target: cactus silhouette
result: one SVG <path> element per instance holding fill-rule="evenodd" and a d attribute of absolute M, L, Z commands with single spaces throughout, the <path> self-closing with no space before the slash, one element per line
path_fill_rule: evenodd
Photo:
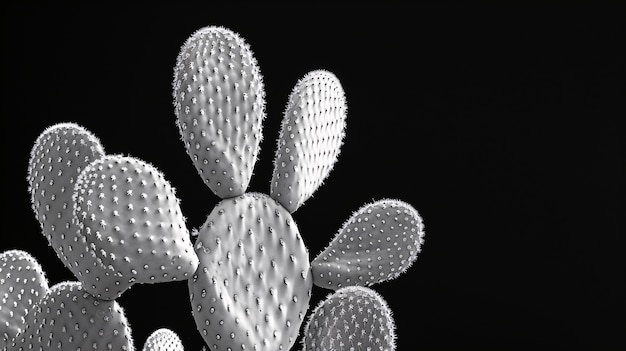
<path fill-rule="evenodd" d="M 179 336 L 173 331 L 169 329 L 165 328 L 161 328 L 151 333 L 144 344 L 142 351 L 185 351 L 181 341 Z"/>
<path fill-rule="evenodd" d="M 21 351 L 32 350 L 66 350 L 70 349 L 113 350 L 129 351 L 134 349 L 130 326 L 126 318 L 123 310 L 116 301 L 104 301 L 96 298 L 84 290 L 80 282 L 63 282 L 54 285 L 28 315 L 25 330 L 14 338 L 11 344 L 11 350 Z"/>
<path fill-rule="evenodd" d="M 42 268 L 36 259 L 30 254 L 21 250 L 9 250 L 0 254 L 0 334 L 2 337 L 0 344 L 0 349 L 8 346 L 8 342 L 17 335 L 22 332 L 26 324 L 25 318 L 34 305 L 38 303 L 48 291 L 48 282 Z"/>
<path fill-rule="evenodd" d="M 395 350 L 395 324 L 392 313 L 384 299 L 375 291 L 365 287 L 357 286 L 347 286 L 330 294 L 313 310 L 305 327 L 304 334 L 302 341 L 303 351 L 368 350 L 391 351 Z"/>

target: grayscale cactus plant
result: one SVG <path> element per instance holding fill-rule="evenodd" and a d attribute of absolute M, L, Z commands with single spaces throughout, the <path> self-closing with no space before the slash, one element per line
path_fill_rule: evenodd
<path fill-rule="evenodd" d="M 396 337 L 392 313 L 381 295 L 368 287 L 398 277 L 414 263 L 424 241 L 424 224 L 416 209 L 402 200 L 384 199 L 364 205 L 349 218 L 324 250 L 311 260 L 304 236 L 292 216 L 324 183 L 338 160 L 346 131 L 347 103 L 341 82 L 334 73 L 323 69 L 310 71 L 297 81 L 287 101 L 277 141 L 269 193 L 247 191 L 263 138 L 266 97 L 261 71 L 250 47 L 240 35 L 225 27 L 208 26 L 195 31 L 182 45 L 175 64 L 172 86 L 174 112 L 182 143 L 201 179 L 220 200 L 199 228 L 188 228 L 179 199 L 164 174 L 147 162 L 131 156 L 106 154 L 97 136 L 76 123 L 56 123 L 42 132 L 32 148 L 27 177 L 33 210 L 46 240 L 76 279 L 49 287 L 42 269 L 28 253 L 15 250 L 0 254 L 1 331 L 10 350 L 51 349 L 135 350 L 129 321 L 117 301 L 133 284 L 155 284 L 178 280 L 187 281 L 192 317 L 201 336 L 210 350 L 290 350 L 301 337 L 303 350 L 394 350 Z M 160 327 L 145 342 L 142 350 L 183 350 L 183 343 L 174 331 Z M 333 290 L 315 309 L 309 307 L 314 287 Z"/>

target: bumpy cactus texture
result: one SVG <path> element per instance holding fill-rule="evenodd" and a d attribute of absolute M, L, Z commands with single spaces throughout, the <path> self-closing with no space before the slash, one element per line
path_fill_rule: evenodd
<path fill-rule="evenodd" d="M 199 332 L 212 350 L 289 350 L 295 342 L 309 305 L 312 283 L 308 253 L 296 225 L 288 211 L 268 196 L 260 193 L 248 193 L 236 198 L 222 200 L 211 213 L 199 231 L 196 251 L 200 259 L 198 270 L 189 283 L 193 313 Z"/>
<path fill-rule="evenodd" d="M 363 286 L 368 286 L 395 278 L 407 270 L 417 258 L 424 240 L 424 225 L 422 219 L 416 210 L 409 204 L 403 201 L 390 199 L 384 199 L 363 206 L 356 212 L 345 223 L 325 250 L 318 255 L 312 262 L 312 270 L 314 277 L 314 284 L 321 287 L 334 290 L 344 286 L 356 285 Z"/>
<path fill-rule="evenodd" d="M 73 202 L 72 198 L 76 180 L 81 172 L 89 163 L 104 156 L 104 150 L 99 140 L 93 133 L 81 126 L 74 123 L 59 123 L 49 127 L 42 132 L 35 142 L 31 151 L 27 177 L 33 210 L 40 223 L 43 233 L 58 256 L 67 268 L 80 280 L 86 282 L 91 279 L 106 280 L 105 268 L 98 264 L 73 220 Z"/>
<path fill-rule="evenodd" d="M 244 194 L 250 180 L 262 137 L 262 122 L 265 116 L 265 95 L 262 77 L 249 45 L 236 33 L 223 27 L 208 26 L 197 31 L 182 45 L 174 71 L 173 92 L 175 111 L 180 133 L 188 153 L 205 184 L 218 196 L 223 199 Z"/>
<path fill-rule="evenodd" d="M 36 350 L 116 350 L 129 351 L 134 349 L 131 331 L 123 310 L 116 301 L 103 301 L 95 298 L 83 289 L 80 282 L 65 282 L 54 285 L 35 307 L 27 319 L 27 327 L 11 342 L 11 350 L 19 351 Z"/>
<path fill-rule="evenodd" d="M 184 347 L 180 338 L 175 332 L 169 329 L 165 328 L 160 328 L 152 333 L 147 339 L 143 347 L 142 351 L 184 351 Z"/>
<path fill-rule="evenodd" d="M 98 291 L 95 295 L 106 300 L 116 298 L 134 283 L 155 283 L 186 279 L 191 276 L 197 267 L 198 263 L 180 207 L 179 200 L 176 196 L 174 190 L 161 172 L 148 163 L 130 156 L 108 155 L 89 164 L 81 173 L 76 181 L 74 201 L 74 216 L 91 249 L 97 254 L 98 259 L 117 279 L 114 285 L 103 286 L 97 281 L 93 282 Z"/>
<path fill-rule="evenodd" d="M 30 254 L 21 250 L 10 250 L 0 254 L 0 337 L 0 349 L 7 346 L 9 341 L 24 330 L 26 322 L 25 317 L 33 307 L 36 304 L 44 297 L 48 290 L 48 282 L 40 265 L 36 259 Z"/>
<path fill-rule="evenodd" d="M 385 300 L 377 293 L 369 288 L 357 286 L 351 286 L 342 288 L 327 296 L 313 311 L 305 327 L 302 343 L 304 351 L 343 351 L 356 350 L 389 351 L 395 350 L 395 323 L 390 310 Z"/>
<path fill-rule="evenodd" d="M 331 72 L 324 70 L 316 70 L 308 73 L 298 81 L 289 98 L 283 119 L 274 162 L 274 169 L 272 178 L 270 195 L 292 213 L 298 209 L 318 188 L 328 175 L 337 160 L 343 140 L 347 107 L 344 91 L 337 77 Z"/>

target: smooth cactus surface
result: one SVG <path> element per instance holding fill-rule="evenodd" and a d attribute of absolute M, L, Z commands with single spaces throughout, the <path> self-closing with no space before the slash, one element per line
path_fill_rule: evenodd
<path fill-rule="evenodd" d="M 74 216 L 91 249 L 97 254 L 98 259 L 117 279 L 114 284 L 104 286 L 98 281 L 91 282 L 96 286 L 95 296 L 105 299 L 116 298 L 134 283 L 156 283 L 187 279 L 195 270 L 198 263 L 180 207 L 179 200 L 170 184 L 155 167 L 139 159 L 130 156 L 108 155 L 91 163 L 81 172 L 76 183 L 74 202 Z"/>
<path fill-rule="evenodd" d="M 331 294 L 316 307 L 311 314 L 304 329 L 304 337 L 302 341 L 303 351 L 347 351 L 356 350 L 389 351 L 395 350 L 395 324 L 392 313 L 384 299 L 375 291 L 365 287 L 355 286 L 349 286 L 340 289 Z"/>
<path fill-rule="evenodd" d="M 314 284 L 321 287 L 335 290 L 343 286 L 357 285 L 368 286 L 384 281 L 395 278 L 409 268 L 416 259 L 424 240 L 424 225 L 422 219 L 416 210 L 409 204 L 403 201 L 390 199 L 384 199 L 363 206 L 355 213 L 344 224 L 325 250 L 318 255 L 312 262 L 312 270 L 314 277 Z"/>
<path fill-rule="evenodd" d="M 48 282 L 42 268 L 36 259 L 30 253 L 20 250 L 9 250 L 0 254 L 0 337 L 0 349 L 7 346 L 9 341 L 24 330 L 26 322 L 25 317 L 33 307 L 36 304 L 44 297 L 48 290 Z"/>
<path fill-rule="evenodd" d="M 290 95 L 283 119 L 274 162 L 274 169 L 271 184 L 270 195 L 292 213 L 298 209 L 318 188 L 328 175 L 337 160 L 343 140 L 346 121 L 347 106 L 344 91 L 337 77 L 331 72 L 324 70 L 316 70 L 310 72 L 297 82 Z"/>
<path fill-rule="evenodd" d="M 144 344 L 142 351 L 184 351 L 184 347 L 180 338 L 175 332 L 167 328 L 161 328 L 156 330 L 149 336 Z"/>
<path fill-rule="evenodd" d="M 97 299 L 83 289 L 81 282 L 63 282 L 53 286 L 36 306 L 28 317 L 26 329 L 12 341 L 10 350 L 20 351 L 35 350 L 116 350 L 129 351 L 134 349 L 130 326 L 126 318 L 123 310 L 116 301 L 105 301 Z"/>
<path fill-rule="evenodd" d="M 308 253 L 296 225 L 288 211 L 268 196 L 260 193 L 247 193 L 239 197 L 222 200 L 212 211 L 199 231 L 196 251 L 200 259 L 200 264 L 196 273 L 189 281 L 193 314 L 199 331 L 207 344 L 213 350 L 289 350 L 295 342 L 309 305 L 312 283 Z"/>
<path fill-rule="evenodd" d="M 190 36 L 181 48 L 174 71 L 173 90 L 175 112 L 180 133 L 187 151 L 204 182 L 216 195 L 223 199 L 243 194 L 247 188 L 257 157 L 262 136 L 262 122 L 265 116 L 265 95 L 262 77 L 255 58 L 249 46 L 238 34 L 227 28 L 212 26 L 208 26 L 197 31 Z"/>
<path fill-rule="evenodd" d="M 74 275 L 78 279 L 85 282 L 96 279 L 102 281 L 107 280 L 106 269 L 97 263 L 94 253 L 89 250 L 84 238 L 73 221 L 73 192 L 76 181 L 81 171 L 93 161 L 102 158 L 105 154 L 104 149 L 99 140 L 92 132 L 75 123 L 59 123 L 46 128 L 37 138 L 31 151 L 27 177 L 33 210 L 40 223 L 43 233 L 58 256 L 64 264 Z"/>

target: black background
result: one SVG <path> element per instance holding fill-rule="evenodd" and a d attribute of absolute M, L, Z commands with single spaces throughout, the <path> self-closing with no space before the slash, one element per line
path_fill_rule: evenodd
<path fill-rule="evenodd" d="M 29 152 L 35 139 L 47 126 L 60 122 L 77 122 L 99 137 L 107 152 L 132 155 L 156 165 L 176 188 L 190 228 L 199 227 L 218 200 L 201 181 L 185 151 L 176 129 L 171 94 L 172 70 L 180 47 L 195 30 L 208 25 L 223 25 L 239 33 L 251 45 L 264 77 L 267 100 L 262 149 L 249 190 L 269 193 L 273 156 L 283 110 L 293 85 L 308 71 L 321 68 L 334 72 L 343 84 L 348 103 L 347 133 L 339 160 L 322 187 L 293 215 L 313 257 L 322 250 L 347 218 L 364 203 L 384 198 L 396 198 L 411 203 L 425 219 L 427 240 L 416 263 L 399 278 L 373 286 L 387 301 L 396 319 L 398 350 L 524 349 L 609 350 L 624 346 L 626 334 L 624 228 L 624 156 L 618 145 L 623 138 L 625 72 L 623 8 L 580 3 L 556 6 L 440 5 L 289 5 L 219 5 L 202 2 L 174 5 L 67 6 L 3 5 L 2 78 L 3 198 L 1 251 L 17 248 L 29 251 L 40 261 L 52 285 L 73 278 L 48 245 L 30 208 L 26 178 Z M 119 299 L 132 326 L 138 349 L 156 328 L 167 327 L 179 333 L 187 350 L 199 350 L 202 342 L 191 315 L 186 282 L 135 286 Z M 330 291 L 313 288 L 312 308 Z"/>

